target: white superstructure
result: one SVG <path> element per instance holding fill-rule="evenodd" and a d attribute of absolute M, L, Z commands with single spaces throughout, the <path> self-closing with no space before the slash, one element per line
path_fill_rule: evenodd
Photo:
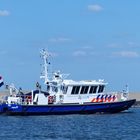
<path fill-rule="evenodd" d="M 51 78 L 49 78 L 48 70 L 49 64 L 50 64 L 48 59 L 50 55 L 46 50 L 42 50 L 41 53 L 44 63 L 43 68 L 44 69 L 42 73 L 44 74 L 40 77 L 45 79 L 45 83 L 47 86 L 47 92 L 51 95 L 47 97 L 51 99 L 48 99 L 50 103 L 52 102 L 55 104 L 77 103 L 82 104 L 88 102 L 96 102 L 96 100 L 93 100 L 98 97 L 98 98 L 102 98 L 102 100 L 106 98 L 106 102 L 107 100 L 107 98 L 110 97 L 110 101 L 114 101 L 116 100 L 116 98 L 115 96 L 113 100 L 111 98 L 116 95 L 109 95 L 105 94 L 104 89 L 105 91 L 105 86 L 108 84 L 103 81 L 105 80 L 97 80 L 99 81 L 93 80 L 88 80 L 78 81 L 68 80 L 64 78 L 68 75 L 62 74 L 61 75 L 60 71 L 54 72 Z"/>

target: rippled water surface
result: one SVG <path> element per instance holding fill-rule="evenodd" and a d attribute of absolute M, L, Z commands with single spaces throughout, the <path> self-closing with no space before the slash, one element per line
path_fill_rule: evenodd
<path fill-rule="evenodd" d="M 110 139 L 119 140 L 140 140 L 140 108 L 131 108 L 129 111 L 121 113 L 115 114 L 105 114 L 83 115 L 60 115 L 54 116 L 56 115 L 48 116 L 0 116 L 0 140 L 91 140 L 112 140 Z"/>

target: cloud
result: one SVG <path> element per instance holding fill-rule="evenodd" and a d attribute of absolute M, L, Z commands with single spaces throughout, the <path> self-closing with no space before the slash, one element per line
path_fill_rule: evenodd
<path fill-rule="evenodd" d="M 93 47 L 91 46 L 85 46 L 83 47 L 82 48 L 82 49 L 89 50 L 93 49 Z"/>
<path fill-rule="evenodd" d="M 9 16 L 10 14 L 10 12 L 6 10 L 0 10 L 0 16 Z"/>
<path fill-rule="evenodd" d="M 73 52 L 73 56 L 77 56 L 75 57 L 81 56 L 79 57 L 84 56 L 95 56 L 99 55 L 97 51 L 95 51 L 93 46 L 85 45 L 87 46 L 84 46 L 80 48 L 78 48 L 80 49 Z"/>
<path fill-rule="evenodd" d="M 96 52 L 94 52 L 90 50 L 78 50 L 74 52 L 73 51 L 73 56 L 78 57 L 92 56 L 97 56 L 99 54 Z"/>
<path fill-rule="evenodd" d="M 136 45 L 136 43 L 131 41 L 129 43 L 128 41 L 128 45 L 132 46 L 130 45 Z"/>
<path fill-rule="evenodd" d="M 115 52 L 114 51 L 113 56 L 121 57 L 134 58 L 140 57 L 138 56 L 140 55 L 136 52 L 132 51 L 121 51 L 119 52 Z"/>
<path fill-rule="evenodd" d="M 94 5 L 88 5 L 88 10 L 91 11 L 95 12 L 99 12 L 103 10 L 102 6 L 97 4 L 92 4 Z"/>
<path fill-rule="evenodd" d="M 76 51 L 72 54 L 75 56 L 86 56 L 88 54 L 84 51 Z"/>
<path fill-rule="evenodd" d="M 133 48 L 131 47 L 135 48 L 133 47 L 139 47 L 140 45 L 138 43 L 131 41 L 121 44 L 113 43 L 108 45 L 107 47 L 112 48 Z"/>
<path fill-rule="evenodd" d="M 138 43 L 131 41 L 129 43 L 128 41 L 128 46 L 131 47 L 139 47 L 140 45 Z"/>
<path fill-rule="evenodd" d="M 109 44 L 108 47 L 111 48 L 119 48 L 123 47 L 119 44 L 111 43 L 113 44 Z"/>
<path fill-rule="evenodd" d="M 58 38 L 51 38 L 47 41 L 54 43 L 59 43 L 70 42 L 72 40 L 69 38 L 60 37 Z"/>

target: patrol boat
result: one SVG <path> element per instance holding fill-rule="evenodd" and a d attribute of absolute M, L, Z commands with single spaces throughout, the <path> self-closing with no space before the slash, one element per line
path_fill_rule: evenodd
<path fill-rule="evenodd" d="M 134 104 L 136 100 L 134 99 L 129 100 L 128 97 L 128 91 L 123 91 L 120 95 L 116 92 L 109 93 L 105 92 L 105 88 L 107 84 L 104 80 L 89 80 L 75 81 L 67 79 L 68 75 L 64 74 L 61 74 L 60 71 L 54 72 L 50 78 L 48 71 L 48 68 L 50 64 L 49 61 L 50 53 L 46 50 L 42 50 L 40 53 L 44 63 L 43 66 L 43 71 L 41 76 L 39 77 L 44 79 L 47 89 L 45 92 L 41 90 L 40 86 L 41 85 L 37 84 L 38 89 L 29 93 L 25 94 L 19 94 L 14 95 L 11 93 L 7 100 L 7 108 L 5 112 L 6 114 L 15 115 L 46 115 L 69 114 L 81 114 L 104 113 L 117 113 L 128 109 Z"/>

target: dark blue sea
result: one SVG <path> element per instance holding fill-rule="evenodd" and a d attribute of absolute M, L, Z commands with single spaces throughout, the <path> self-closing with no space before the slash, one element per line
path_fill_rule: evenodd
<path fill-rule="evenodd" d="M 140 108 L 132 108 L 127 111 L 122 113 L 114 114 L 104 114 L 82 115 L 60 115 L 54 116 L 56 115 L 48 116 L 0 116 L 0 140 L 113 140 L 140 140 Z"/>

